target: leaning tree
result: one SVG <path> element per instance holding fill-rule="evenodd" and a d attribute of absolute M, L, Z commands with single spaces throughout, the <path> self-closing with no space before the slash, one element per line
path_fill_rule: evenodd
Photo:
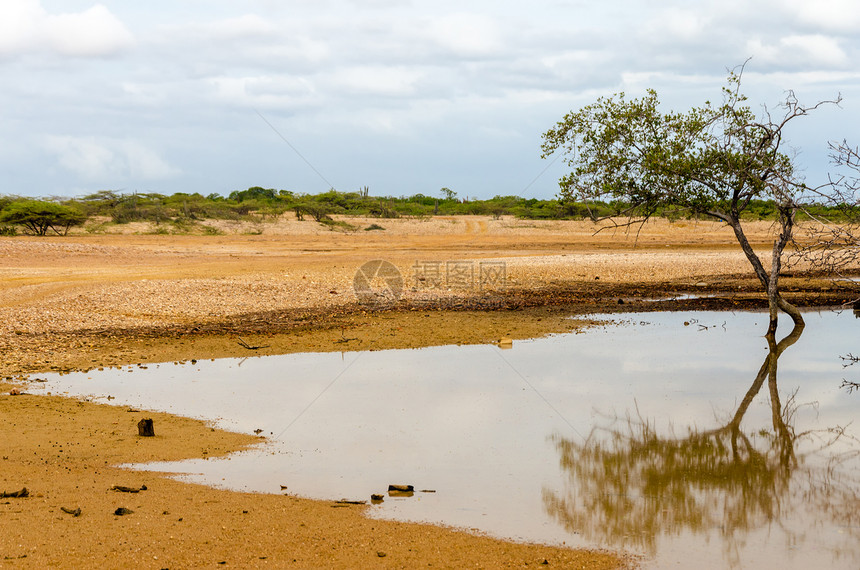
<path fill-rule="evenodd" d="M 628 204 L 628 223 L 643 221 L 664 208 L 677 208 L 723 221 L 731 227 L 737 240 L 768 295 L 770 314 L 770 332 L 775 330 L 780 309 L 798 323 L 803 322 L 800 312 L 779 293 L 779 275 L 786 246 L 792 241 L 796 215 L 806 197 L 823 192 L 826 185 L 810 189 L 798 174 L 784 140 L 788 125 L 827 103 L 836 104 L 840 100 L 822 101 L 810 106 L 801 105 L 793 92 L 788 93 L 776 112 L 764 107 L 759 116 L 752 111 L 740 90 L 743 66 L 729 72 L 720 104 L 705 103 L 684 113 L 662 111 L 656 91 L 650 89 L 643 98 L 629 99 L 622 93 L 595 102 L 567 115 L 543 136 L 543 158 L 562 151 L 572 171 L 559 181 L 561 199 L 586 202 L 609 199 Z M 745 234 L 742 215 L 755 199 L 771 200 L 775 203 L 779 232 L 773 243 L 770 266 L 766 267 Z"/>

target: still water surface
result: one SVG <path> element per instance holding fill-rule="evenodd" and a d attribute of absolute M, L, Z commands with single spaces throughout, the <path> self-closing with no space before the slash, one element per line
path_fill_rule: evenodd
<path fill-rule="evenodd" d="M 270 441 L 253 450 L 219 459 L 150 464 L 136 468 L 182 473 L 182 479 L 235 489 L 277 493 L 284 484 L 290 493 L 322 499 L 368 499 L 371 493 L 384 493 L 389 483 L 414 485 L 419 492 L 408 498 L 392 498 L 372 507 L 371 516 L 445 523 L 523 540 L 625 549 L 645 556 L 645 567 L 687 566 L 694 559 L 697 567 L 857 568 L 860 564 L 860 444 L 855 438 L 860 396 L 840 388 L 843 379 L 860 381 L 860 368 L 843 368 L 840 355 L 856 352 L 860 322 L 849 312 L 807 313 L 804 334 L 778 358 L 778 383 L 761 375 L 758 390 L 754 384 L 770 352 L 764 337 L 767 315 L 755 313 L 682 312 L 614 315 L 610 326 L 517 343 L 509 351 L 493 346 L 450 346 L 408 350 L 302 354 L 157 365 L 49 376 L 43 390 L 97 398 L 114 397 L 113 403 L 210 419 L 223 428 L 249 432 L 260 428 Z M 788 335 L 791 323 L 786 318 L 779 335 Z"/>

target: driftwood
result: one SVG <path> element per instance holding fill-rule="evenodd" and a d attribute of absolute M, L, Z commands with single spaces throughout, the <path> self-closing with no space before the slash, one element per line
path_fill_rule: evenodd
<path fill-rule="evenodd" d="M 132 493 L 139 493 L 140 491 L 147 490 L 147 487 L 144 485 L 138 488 L 136 487 L 130 487 L 117 485 L 113 485 L 110 490 L 121 492 Z"/>
<path fill-rule="evenodd" d="M 238 344 L 243 347 L 250 350 L 256 350 L 264 348 L 267 348 L 272 345 L 268 345 L 252 346 L 245 341 L 241 337 L 237 337 L 238 339 Z"/>
<path fill-rule="evenodd" d="M 153 419 L 142 419 L 137 424 L 140 436 L 145 437 L 155 437 Z"/>
<path fill-rule="evenodd" d="M 396 497 L 410 497 L 414 495 L 414 485 L 389 485 L 388 490 L 389 496 Z"/>
<path fill-rule="evenodd" d="M 29 492 L 25 486 L 21 490 L 13 492 L 0 492 L 0 498 L 24 498 L 29 496 Z"/>
<path fill-rule="evenodd" d="M 335 502 L 335 503 L 339 505 L 362 505 L 366 504 L 366 501 L 360 500 L 352 500 L 342 499 Z"/>

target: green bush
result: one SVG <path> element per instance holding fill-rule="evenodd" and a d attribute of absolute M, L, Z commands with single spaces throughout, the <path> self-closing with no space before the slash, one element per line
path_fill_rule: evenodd
<path fill-rule="evenodd" d="M 23 226 L 25 232 L 32 235 L 45 236 L 50 229 L 59 235 L 66 235 L 70 227 L 84 224 L 87 218 L 85 214 L 78 209 L 53 202 L 37 200 L 22 200 L 10 203 L 0 213 L 0 223 Z"/>

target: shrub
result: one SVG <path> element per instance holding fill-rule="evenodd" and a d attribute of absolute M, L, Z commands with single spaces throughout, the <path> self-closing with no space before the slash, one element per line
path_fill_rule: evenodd
<path fill-rule="evenodd" d="M 70 227 L 83 224 L 86 220 L 86 215 L 78 209 L 53 202 L 34 200 L 23 200 L 10 203 L 0 214 L 0 223 L 23 226 L 26 233 L 33 235 L 44 236 L 50 229 L 60 235 L 65 235 Z"/>

